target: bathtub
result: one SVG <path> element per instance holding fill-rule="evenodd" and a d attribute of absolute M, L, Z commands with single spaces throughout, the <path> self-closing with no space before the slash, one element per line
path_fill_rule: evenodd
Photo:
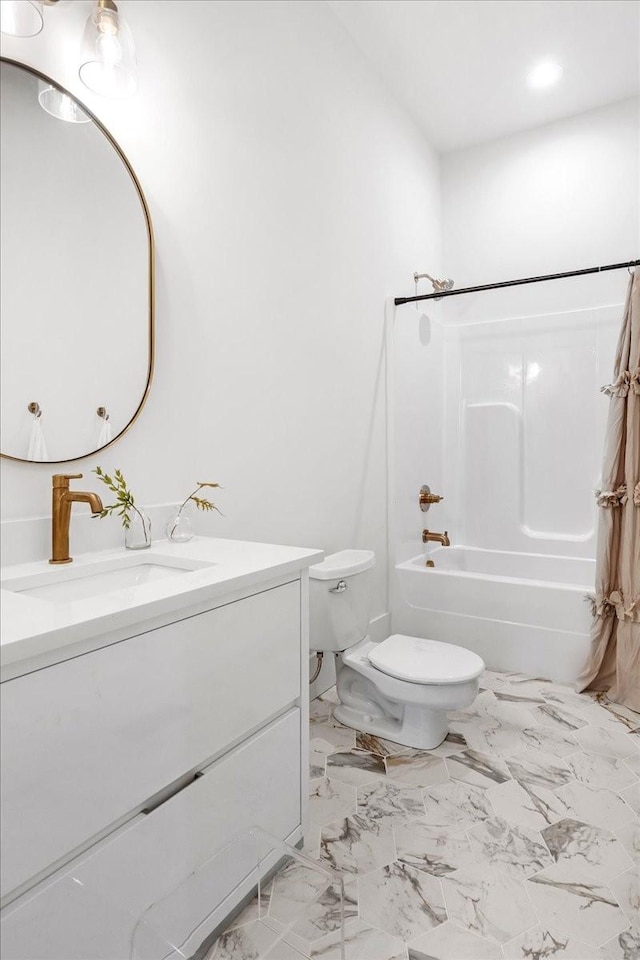
<path fill-rule="evenodd" d="M 396 565 L 392 587 L 393 631 L 461 644 L 479 654 L 490 668 L 518 671 L 563 682 L 573 682 L 583 667 L 588 653 L 591 613 L 587 597 L 594 589 L 595 561 L 590 559 L 490 550 L 471 547 L 437 547 L 422 555 Z M 426 568 L 425 559 L 433 560 L 436 567 Z"/>

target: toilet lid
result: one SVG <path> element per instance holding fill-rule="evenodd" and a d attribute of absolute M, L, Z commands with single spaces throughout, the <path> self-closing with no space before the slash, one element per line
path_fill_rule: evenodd
<path fill-rule="evenodd" d="M 375 645 L 368 655 L 369 662 L 376 668 L 388 675 L 399 679 L 417 683 L 442 684 L 468 681 L 479 676 L 484 669 L 484 663 L 481 658 L 471 651 L 456 645 L 404 635 L 392 635 L 381 643 Z"/>

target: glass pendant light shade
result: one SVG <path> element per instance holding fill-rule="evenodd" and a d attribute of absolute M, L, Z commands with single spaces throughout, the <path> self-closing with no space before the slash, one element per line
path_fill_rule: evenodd
<path fill-rule="evenodd" d="M 98 0 L 86 23 L 83 36 L 79 72 L 80 79 L 93 92 L 105 97 L 122 98 L 133 96 L 137 86 L 137 67 L 135 47 L 132 34 L 113 0 Z"/>
<path fill-rule="evenodd" d="M 45 81 L 39 80 L 38 85 L 38 100 L 42 108 L 49 114 L 58 119 L 73 123 L 86 123 L 92 119 L 84 112 L 76 101 L 61 90 Z"/>
<path fill-rule="evenodd" d="M 25 38 L 34 36 L 41 32 L 44 24 L 42 0 L 0 0 L 0 31 L 8 35 Z"/>

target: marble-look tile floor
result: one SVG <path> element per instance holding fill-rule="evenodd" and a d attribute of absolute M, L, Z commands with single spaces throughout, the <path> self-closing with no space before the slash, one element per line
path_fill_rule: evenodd
<path fill-rule="evenodd" d="M 345 960 L 640 960 L 640 715 L 598 696 L 578 695 L 569 687 L 521 675 L 485 671 L 477 700 L 466 710 L 450 715 L 450 732 L 444 743 L 432 751 L 418 751 L 346 728 L 334 719 L 335 690 L 312 702 L 310 725 L 310 826 L 305 839 L 305 853 L 341 873 L 345 880 Z M 268 910 L 270 925 L 279 924 L 311 900 L 314 907 L 293 927 L 295 950 L 283 942 L 272 952 L 274 932 L 257 924 L 255 905 L 250 906 L 217 942 L 211 955 L 216 960 L 253 960 L 264 955 L 276 960 L 341 960 L 336 892 L 330 889 L 317 898 L 308 868 L 292 865 L 274 879 Z"/>
<path fill-rule="evenodd" d="M 434 751 L 418 751 L 345 728 L 334 719 L 335 692 L 331 691 L 311 704 L 310 739 L 310 828 L 305 839 L 305 851 L 345 875 L 347 886 L 346 959 L 355 960 L 640 960 L 640 714 L 593 695 L 578 695 L 569 687 L 521 675 L 486 671 L 481 681 L 481 692 L 471 708 L 451 715 L 448 739 Z M 340 957 L 329 904 L 326 918 L 316 916 L 308 944 L 308 957 L 328 960 Z"/>

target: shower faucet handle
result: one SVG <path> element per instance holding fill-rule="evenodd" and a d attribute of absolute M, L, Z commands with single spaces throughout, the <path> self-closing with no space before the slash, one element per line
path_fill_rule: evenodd
<path fill-rule="evenodd" d="M 430 487 L 426 484 L 421 487 L 419 494 L 419 504 L 422 512 L 427 512 L 432 504 L 438 503 L 445 499 L 444 497 L 436 494 L 431 493 Z"/>

